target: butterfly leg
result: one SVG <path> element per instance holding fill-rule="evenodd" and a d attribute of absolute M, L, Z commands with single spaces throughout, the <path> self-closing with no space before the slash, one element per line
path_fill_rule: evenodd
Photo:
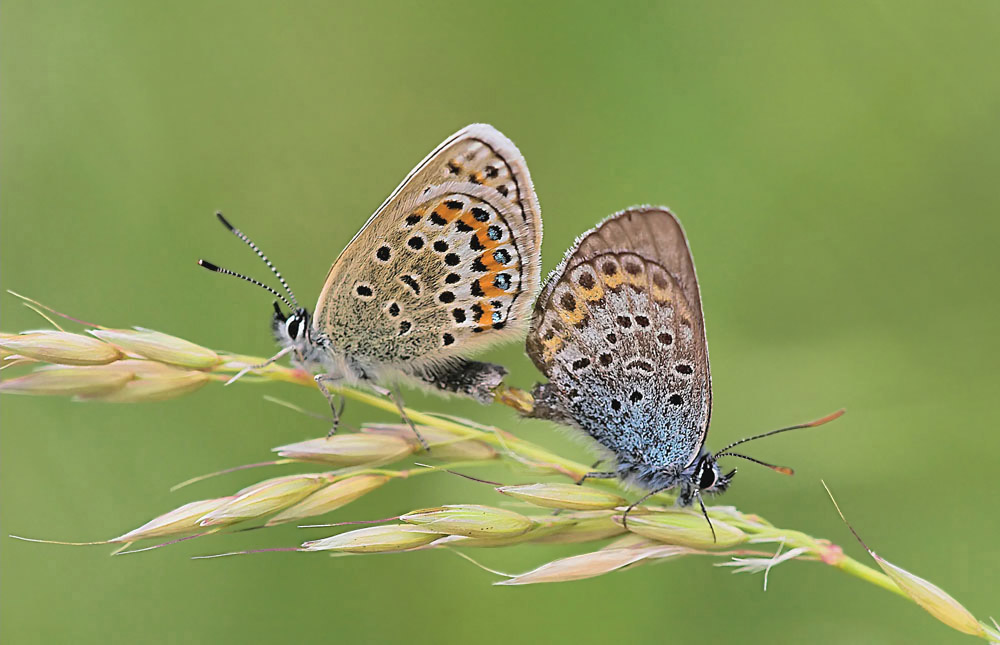
<path fill-rule="evenodd" d="M 628 506 L 622 516 L 622 526 L 627 529 L 627 518 L 631 511 L 644 502 L 654 496 L 672 487 L 673 485 L 666 486 L 650 491 L 639 499 Z M 714 527 L 713 529 L 713 537 L 714 535 Z M 707 518 L 707 511 L 706 513 L 706 520 Z"/>
<path fill-rule="evenodd" d="M 330 406 L 331 411 L 333 418 L 333 422 L 327 436 L 329 437 L 335 434 L 339 426 L 341 417 L 345 403 L 345 397 L 340 394 L 336 401 L 334 395 L 328 390 L 328 385 L 339 381 L 326 374 L 317 374 L 314 378 L 320 391 L 325 397 Z"/>
<path fill-rule="evenodd" d="M 594 472 L 589 472 L 584 475 L 578 480 L 576 482 L 577 485 L 581 485 L 588 479 L 613 479 L 617 477 L 618 473 L 614 471 L 592 471 Z M 602 462 L 601 461 L 595 462 L 594 466 Z"/>
<path fill-rule="evenodd" d="M 696 491 L 695 494 L 696 497 L 703 515 L 711 530 L 713 537 L 713 542 L 717 542 L 717 538 L 715 530 L 701 496 L 700 492 Z"/>
<path fill-rule="evenodd" d="M 398 390 L 389 390 L 375 386 L 374 390 L 379 393 L 391 399 L 396 406 L 401 416 L 403 421 L 407 423 L 419 441 L 422 447 L 425 451 L 430 452 L 430 447 L 418 430 L 413 422 L 408 416 L 405 411 L 403 400 Z"/>

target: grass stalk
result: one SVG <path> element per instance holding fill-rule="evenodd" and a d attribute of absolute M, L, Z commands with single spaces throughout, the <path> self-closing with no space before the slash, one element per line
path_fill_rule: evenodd
<path fill-rule="evenodd" d="M 741 571 L 765 571 L 789 559 L 821 562 L 869 584 L 908 599 L 954 629 L 989 640 L 996 635 L 993 627 L 977 621 L 956 601 L 935 586 L 887 562 L 868 550 L 882 571 L 847 556 L 839 546 L 801 531 L 776 527 L 760 517 L 725 506 L 708 506 L 709 517 L 727 530 L 728 545 L 715 544 L 700 515 L 656 505 L 674 501 L 670 492 L 653 497 L 630 514 L 629 528 L 621 524 L 622 507 L 602 509 L 596 499 L 615 498 L 590 487 L 613 491 L 627 500 L 630 496 L 615 479 L 588 481 L 586 488 L 539 483 L 506 488 L 521 495 L 514 501 L 505 496 L 507 508 L 462 504 L 415 509 L 390 520 L 402 522 L 344 532 L 287 550 L 362 554 L 440 548 L 480 547 L 495 548 L 534 543 L 592 543 L 618 537 L 598 550 L 555 561 L 521 576 L 510 576 L 502 584 L 526 584 L 580 579 L 667 558 L 697 555 L 717 557 L 752 556 L 724 563 Z M 459 455 L 444 466 L 391 467 L 394 462 L 420 455 L 421 447 L 404 425 L 363 427 L 350 442 L 354 453 L 331 454 L 341 443 L 315 440 L 278 448 L 295 449 L 294 457 L 264 463 L 334 463 L 339 467 L 319 473 L 302 473 L 273 478 L 224 496 L 188 503 L 108 542 L 129 543 L 139 540 L 172 538 L 158 546 L 240 530 L 271 517 L 303 524 L 300 513 L 324 513 L 341 507 L 332 484 L 364 476 L 379 476 L 378 481 L 345 485 L 343 504 L 350 504 L 383 481 L 402 480 L 458 467 L 473 468 L 492 461 L 523 467 L 537 474 L 578 480 L 592 469 L 502 429 L 407 408 L 404 413 L 415 425 L 437 429 L 441 447 L 471 442 L 491 446 L 465 462 Z M 0 392 L 53 395 L 131 403 L 182 396 L 208 383 L 223 383 L 248 366 L 265 362 L 263 358 L 211 350 L 185 340 L 144 329 L 116 330 L 89 324 L 88 335 L 67 331 L 0 334 L 0 363 L 13 367 L 3 374 L 34 367 L 32 372 L 0 381 Z M 273 364 L 238 379 L 241 384 L 289 383 L 316 389 L 312 375 L 300 369 Z M 379 395 L 349 387 L 331 389 L 332 393 L 398 417 L 395 403 Z M 529 393 L 506 385 L 499 387 L 496 400 L 524 414 L 531 407 Z M 782 556 L 731 547 L 736 544 L 772 543 L 789 550 Z M 42 309 L 76 323 L 82 322 L 30 300 L 32 309 Z M 309 453 L 309 446 L 321 446 L 326 452 Z M 365 455 L 362 463 L 350 461 L 358 455 Z M 380 459 L 377 451 L 393 449 Z M 311 503 L 310 495 L 326 495 Z"/>

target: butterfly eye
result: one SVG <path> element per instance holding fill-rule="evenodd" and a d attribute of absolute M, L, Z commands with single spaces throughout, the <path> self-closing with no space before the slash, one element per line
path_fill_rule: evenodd
<path fill-rule="evenodd" d="M 288 335 L 291 339 L 296 340 L 298 336 L 300 329 L 300 322 L 297 316 L 293 316 L 288 319 L 286 326 L 286 331 Z"/>
<path fill-rule="evenodd" d="M 710 464 L 706 463 L 703 466 L 699 475 L 699 481 L 698 485 L 701 490 L 707 490 L 712 488 L 716 484 L 717 478 L 714 468 Z"/>

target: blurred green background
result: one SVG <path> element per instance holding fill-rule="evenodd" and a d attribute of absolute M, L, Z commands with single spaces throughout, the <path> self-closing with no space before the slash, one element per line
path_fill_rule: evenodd
<path fill-rule="evenodd" d="M 545 270 L 554 266 L 574 237 L 614 210 L 636 203 L 667 203 L 685 223 L 699 270 L 714 368 L 715 406 L 709 446 L 848 407 L 836 425 L 756 444 L 753 455 L 797 467 L 791 480 L 747 464 L 724 500 L 783 525 L 832 539 L 864 558 L 818 484 L 824 477 L 857 528 L 880 554 L 946 588 L 981 618 L 1000 612 L 997 482 L 1000 236 L 1000 77 L 997 73 L 1000 5 L 992 1 L 946 3 L 906 1 L 817 6 L 807 3 L 541 3 L 5 2 L 0 27 L 2 284 L 78 316 L 112 326 L 144 325 L 222 349 L 271 354 L 267 295 L 195 267 L 198 256 L 262 276 L 265 268 L 210 215 L 221 208 L 272 256 L 304 301 L 313 302 L 331 261 L 405 173 L 443 138 L 469 122 L 491 122 L 516 142 L 528 161 L 543 208 Z M 492 588 L 493 577 L 447 552 L 344 558 L 279 554 L 191 562 L 196 554 L 297 543 L 328 531 L 283 528 L 198 541 L 112 560 L 107 547 L 69 548 L 0 540 L 3 642 L 257 642 L 262 641 L 559 642 L 924 643 L 968 642 L 907 602 L 820 565 L 799 562 L 774 569 L 766 594 L 760 576 L 738 575 L 693 558 L 575 583 L 519 588 Z M 291 387 L 242 385 L 155 404 L 120 406 L 28 397 L 2 399 L 1 532 L 73 541 L 110 538 L 186 501 L 229 493 L 278 470 L 237 473 L 170 494 L 168 487 L 193 475 L 268 458 L 274 445 L 323 434 L 327 426 L 261 400 L 266 392 L 324 412 L 316 393 Z M 498 501 L 486 487 L 443 475 L 394 484 L 331 516 L 339 520 L 383 517 L 423 505 Z M 521 421 L 508 411 L 409 394 L 407 402 L 495 423 L 584 460 L 584 448 L 547 424 Z M 474 554 L 493 567 L 518 572 L 581 548 L 526 546 Z M 485 355 L 510 367 L 513 384 L 530 385 L 538 376 L 516 343 Z M 37 328 L 41 321 L 6 294 L 0 299 L 4 331 Z M 392 418 L 353 404 L 347 422 Z M 530 481 L 530 474 L 482 470 L 507 482 Z"/>

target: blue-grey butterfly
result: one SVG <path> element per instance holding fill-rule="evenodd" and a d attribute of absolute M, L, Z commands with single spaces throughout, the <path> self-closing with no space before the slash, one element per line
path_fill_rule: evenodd
<path fill-rule="evenodd" d="M 613 471 L 589 473 L 587 477 L 621 478 L 649 491 L 649 495 L 679 486 L 678 503 L 685 506 L 697 500 L 702 507 L 701 493 L 725 491 L 736 471 L 723 474 L 716 461 L 723 456 L 740 457 L 791 475 L 791 470 L 730 451 L 733 447 L 750 440 L 801 427 L 811 427 L 836 418 L 840 412 L 819 421 L 777 430 L 731 444 L 714 455 L 704 448 L 712 407 L 711 373 L 699 287 L 687 240 L 678 220 L 664 207 L 633 207 L 612 216 L 581 237 L 548 279 L 538 298 L 526 342 L 527 354 L 550 381 L 534 387 L 534 416 L 582 429 L 608 451 L 617 465 Z"/>
<path fill-rule="evenodd" d="M 450 136 L 415 167 L 352 239 L 330 269 L 313 314 L 301 307 L 284 279 L 250 239 L 219 215 L 223 224 L 258 253 L 285 289 L 287 296 L 251 278 L 200 260 L 202 267 L 242 278 L 268 290 L 289 308 L 286 314 L 275 301 L 272 329 L 283 348 L 271 361 L 290 353 L 296 363 L 314 373 L 333 410 L 336 424 L 339 412 L 325 385 L 343 383 L 364 385 L 384 394 L 395 394 L 383 386 L 401 381 L 423 385 L 433 390 L 467 395 L 485 404 L 507 371 L 502 366 L 467 360 L 466 355 L 517 334 L 527 323 L 530 307 L 540 281 L 540 248 L 542 233 L 539 204 L 523 157 L 511 141 L 490 125 L 473 124 Z M 402 412 L 400 397 L 393 397 Z"/>

